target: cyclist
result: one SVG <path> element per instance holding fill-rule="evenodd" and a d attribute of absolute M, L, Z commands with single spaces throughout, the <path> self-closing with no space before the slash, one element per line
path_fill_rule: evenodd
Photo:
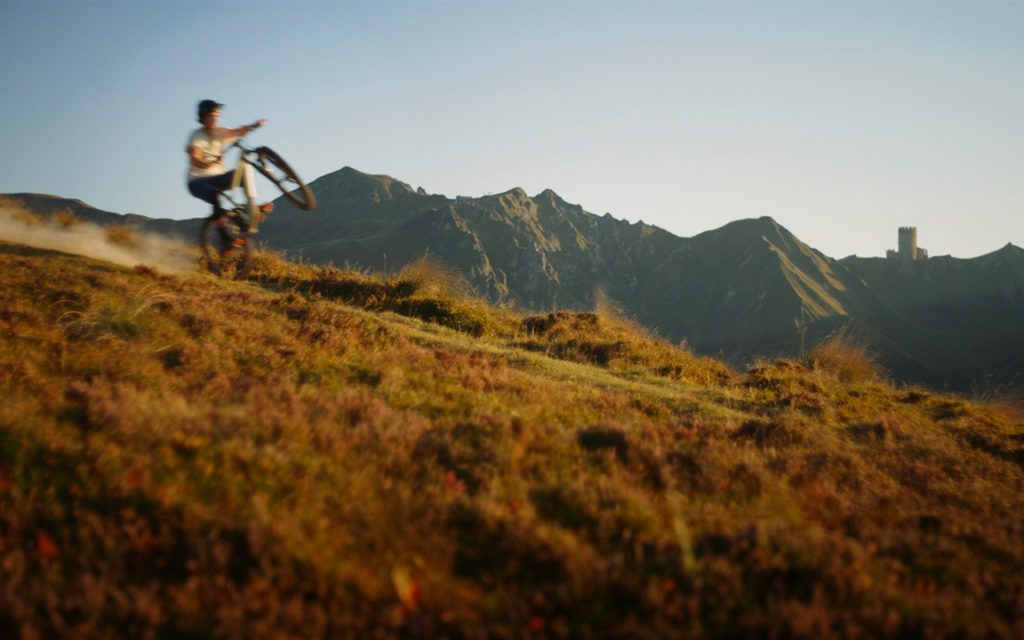
<path fill-rule="evenodd" d="M 186 152 L 189 157 L 189 168 L 187 176 L 187 184 L 190 194 L 212 205 L 214 217 L 220 221 L 219 226 L 224 250 L 230 250 L 233 241 L 224 228 L 226 210 L 221 206 L 219 194 L 230 188 L 232 177 L 231 172 L 226 171 L 222 163 L 222 156 L 237 136 L 243 136 L 264 124 L 265 120 L 261 119 L 252 124 L 233 129 L 217 126 L 224 105 L 213 100 L 207 99 L 200 102 L 198 106 L 198 119 L 202 126 L 192 132 L 186 146 Z M 265 212 L 273 205 L 269 203 L 260 208 Z M 241 243 L 240 238 L 233 243 Z"/>

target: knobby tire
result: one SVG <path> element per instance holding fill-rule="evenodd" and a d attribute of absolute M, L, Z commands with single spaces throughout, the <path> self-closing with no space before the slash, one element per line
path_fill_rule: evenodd
<path fill-rule="evenodd" d="M 247 277 L 252 268 L 252 240 L 248 232 L 243 230 L 240 226 L 237 218 L 224 217 L 225 227 L 230 238 L 240 238 L 244 240 L 243 246 L 233 247 L 227 254 L 223 250 L 223 238 L 221 234 L 215 216 L 208 217 L 202 227 L 200 243 L 203 261 L 206 267 L 211 273 L 232 279 L 243 279 Z"/>
<path fill-rule="evenodd" d="M 316 203 L 313 193 L 297 174 L 278 154 L 268 147 L 261 147 L 255 150 L 259 159 L 254 164 L 258 171 L 277 186 L 286 198 L 302 210 L 310 210 L 314 208 Z"/>

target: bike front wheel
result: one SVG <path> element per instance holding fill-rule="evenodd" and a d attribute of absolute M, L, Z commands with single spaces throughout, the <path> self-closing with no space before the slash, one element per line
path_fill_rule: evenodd
<path fill-rule="evenodd" d="M 288 164 L 275 152 L 267 147 L 256 148 L 257 159 L 253 164 L 261 173 L 278 187 L 286 198 L 302 210 L 312 210 L 315 206 L 315 199 L 311 190 Z"/>
<path fill-rule="evenodd" d="M 237 216 L 211 217 L 204 222 L 201 232 L 200 244 L 202 252 L 202 262 L 211 273 L 232 279 L 243 279 L 247 277 L 252 267 L 252 242 L 248 231 L 244 229 Z"/>

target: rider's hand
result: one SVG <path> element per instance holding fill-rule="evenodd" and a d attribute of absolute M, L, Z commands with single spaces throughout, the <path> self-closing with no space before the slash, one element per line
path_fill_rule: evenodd
<path fill-rule="evenodd" d="M 250 125 L 250 128 L 255 129 L 260 127 L 264 125 L 266 121 L 265 119 L 261 119 L 254 123 L 254 124 Z"/>

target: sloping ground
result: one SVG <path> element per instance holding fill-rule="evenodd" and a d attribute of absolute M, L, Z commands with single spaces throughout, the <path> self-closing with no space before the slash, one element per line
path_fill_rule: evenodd
<path fill-rule="evenodd" d="M 514 315 L 466 298 L 427 264 L 387 279 L 260 258 L 253 281 L 233 284 L 202 275 L 167 276 L 40 250 L 0 244 L 0 637 L 312 638 L 377 637 L 469 638 L 588 637 L 1016 638 L 1024 633 L 1024 428 L 1001 413 L 916 389 L 893 389 L 857 351 L 832 343 L 804 362 L 777 361 L 741 375 L 646 336 L 621 320 L 601 314 Z"/>

